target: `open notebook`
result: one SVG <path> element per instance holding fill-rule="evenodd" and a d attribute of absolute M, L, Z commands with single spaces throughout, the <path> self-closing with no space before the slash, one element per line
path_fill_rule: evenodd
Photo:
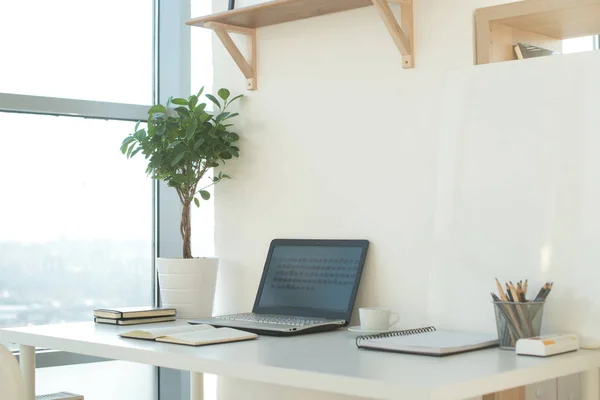
<path fill-rule="evenodd" d="M 405 353 L 436 356 L 442 356 L 460 353 L 485 348 L 494 347 L 498 345 L 497 335 L 493 334 L 488 334 L 452 331 L 438 331 L 433 327 L 426 328 L 391 332 L 377 335 L 361 336 L 357 338 L 356 343 L 359 348 Z"/>
<path fill-rule="evenodd" d="M 119 336 L 126 338 L 140 339 L 194 346 L 198 346 L 247 340 L 256 339 L 258 335 L 231 328 L 215 328 L 209 325 L 184 325 L 171 327 L 146 329 L 141 329 L 120 333 Z"/>

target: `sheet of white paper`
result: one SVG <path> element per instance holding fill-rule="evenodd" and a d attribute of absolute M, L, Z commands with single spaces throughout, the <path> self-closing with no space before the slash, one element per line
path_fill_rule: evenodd
<path fill-rule="evenodd" d="M 179 333 L 197 331 L 201 330 L 214 329 L 214 327 L 207 325 L 183 325 L 181 326 L 168 327 L 145 329 L 135 329 L 121 334 L 133 332 L 146 332 L 152 335 L 154 338 L 162 336 L 175 334 Z"/>
<path fill-rule="evenodd" d="M 196 332 L 188 332 L 171 335 L 168 336 L 166 341 L 170 338 L 193 344 L 208 344 L 213 343 L 226 342 L 256 338 L 256 334 L 246 332 L 231 328 L 218 328 L 220 329 L 207 330 Z"/>

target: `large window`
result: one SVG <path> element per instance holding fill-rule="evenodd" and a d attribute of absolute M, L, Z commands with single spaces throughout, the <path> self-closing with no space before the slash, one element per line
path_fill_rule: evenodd
<path fill-rule="evenodd" d="M 144 305 L 154 304 L 154 236 L 153 215 L 154 183 L 146 177 L 144 159 L 127 160 L 119 151 L 120 143 L 134 128 L 134 122 L 146 118 L 146 110 L 155 100 L 156 30 L 156 0 L 107 0 L 100 2 L 73 0 L 4 1 L 0 7 L 0 52 L 0 168 L 3 172 L 0 200 L 0 327 L 91 321 L 93 308 Z M 88 363 L 97 360 L 81 356 L 74 361 L 86 364 L 73 366 L 63 365 L 66 358 L 60 353 L 46 352 L 40 355 L 50 367 L 38 371 L 38 394 L 65 390 L 83 393 L 86 399 L 151 400 L 155 398 L 156 370 L 150 366 L 120 362 Z M 97 386 L 97 380 L 109 382 L 116 372 L 126 384 Z"/>
<path fill-rule="evenodd" d="M 4 170 L 3 181 L 4 192 L 0 201 L 0 219 L 2 226 L 0 233 L 0 327 L 84 321 L 90 320 L 93 308 L 152 304 L 152 182 L 145 177 L 143 160 L 127 160 L 119 151 L 120 142 L 132 129 L 132 122 L 92 120 L 80 118 L 22 114 L 0 113 L 0 169 Z"/>

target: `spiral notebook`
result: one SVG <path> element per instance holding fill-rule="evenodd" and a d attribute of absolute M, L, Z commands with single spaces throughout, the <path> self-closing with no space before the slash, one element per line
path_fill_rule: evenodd
<path fill-rule="evenodd" d="M 413 354 L 435 356 L 443 356 L 498 346 L 498 340 L 497 335 L 493 334 L 453 331 L 438 331 L 434 326 L 410 330 L 396 331 L 375 335 L 359 336 L 356 340 L 357 347 L 366 349 Z"/>

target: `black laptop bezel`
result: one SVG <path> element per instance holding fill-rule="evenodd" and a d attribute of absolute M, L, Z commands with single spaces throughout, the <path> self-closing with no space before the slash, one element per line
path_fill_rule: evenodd
<path fill-rule="evenodd" d="M 346 326 L 349 322 L 351 317 L 360 283 L 369 245 L 369 240 L 321 240 L 299 239 L 273 239 L 270 245 L 261 280 L 258 289 L 253 308 L 253 313 L 296 316 L 306 317 L 321 318 L 346 321 Z M 339 247 L 350 247 L 361 248 L 361 253 L 356 280 L 350 298 L 347 310 L 343 311 L 326 311 L 309 308 L 283 307 L 260 307 L 259 302 L 265 283 L 274 249 L 277 246 L 316 246 Z"/>

